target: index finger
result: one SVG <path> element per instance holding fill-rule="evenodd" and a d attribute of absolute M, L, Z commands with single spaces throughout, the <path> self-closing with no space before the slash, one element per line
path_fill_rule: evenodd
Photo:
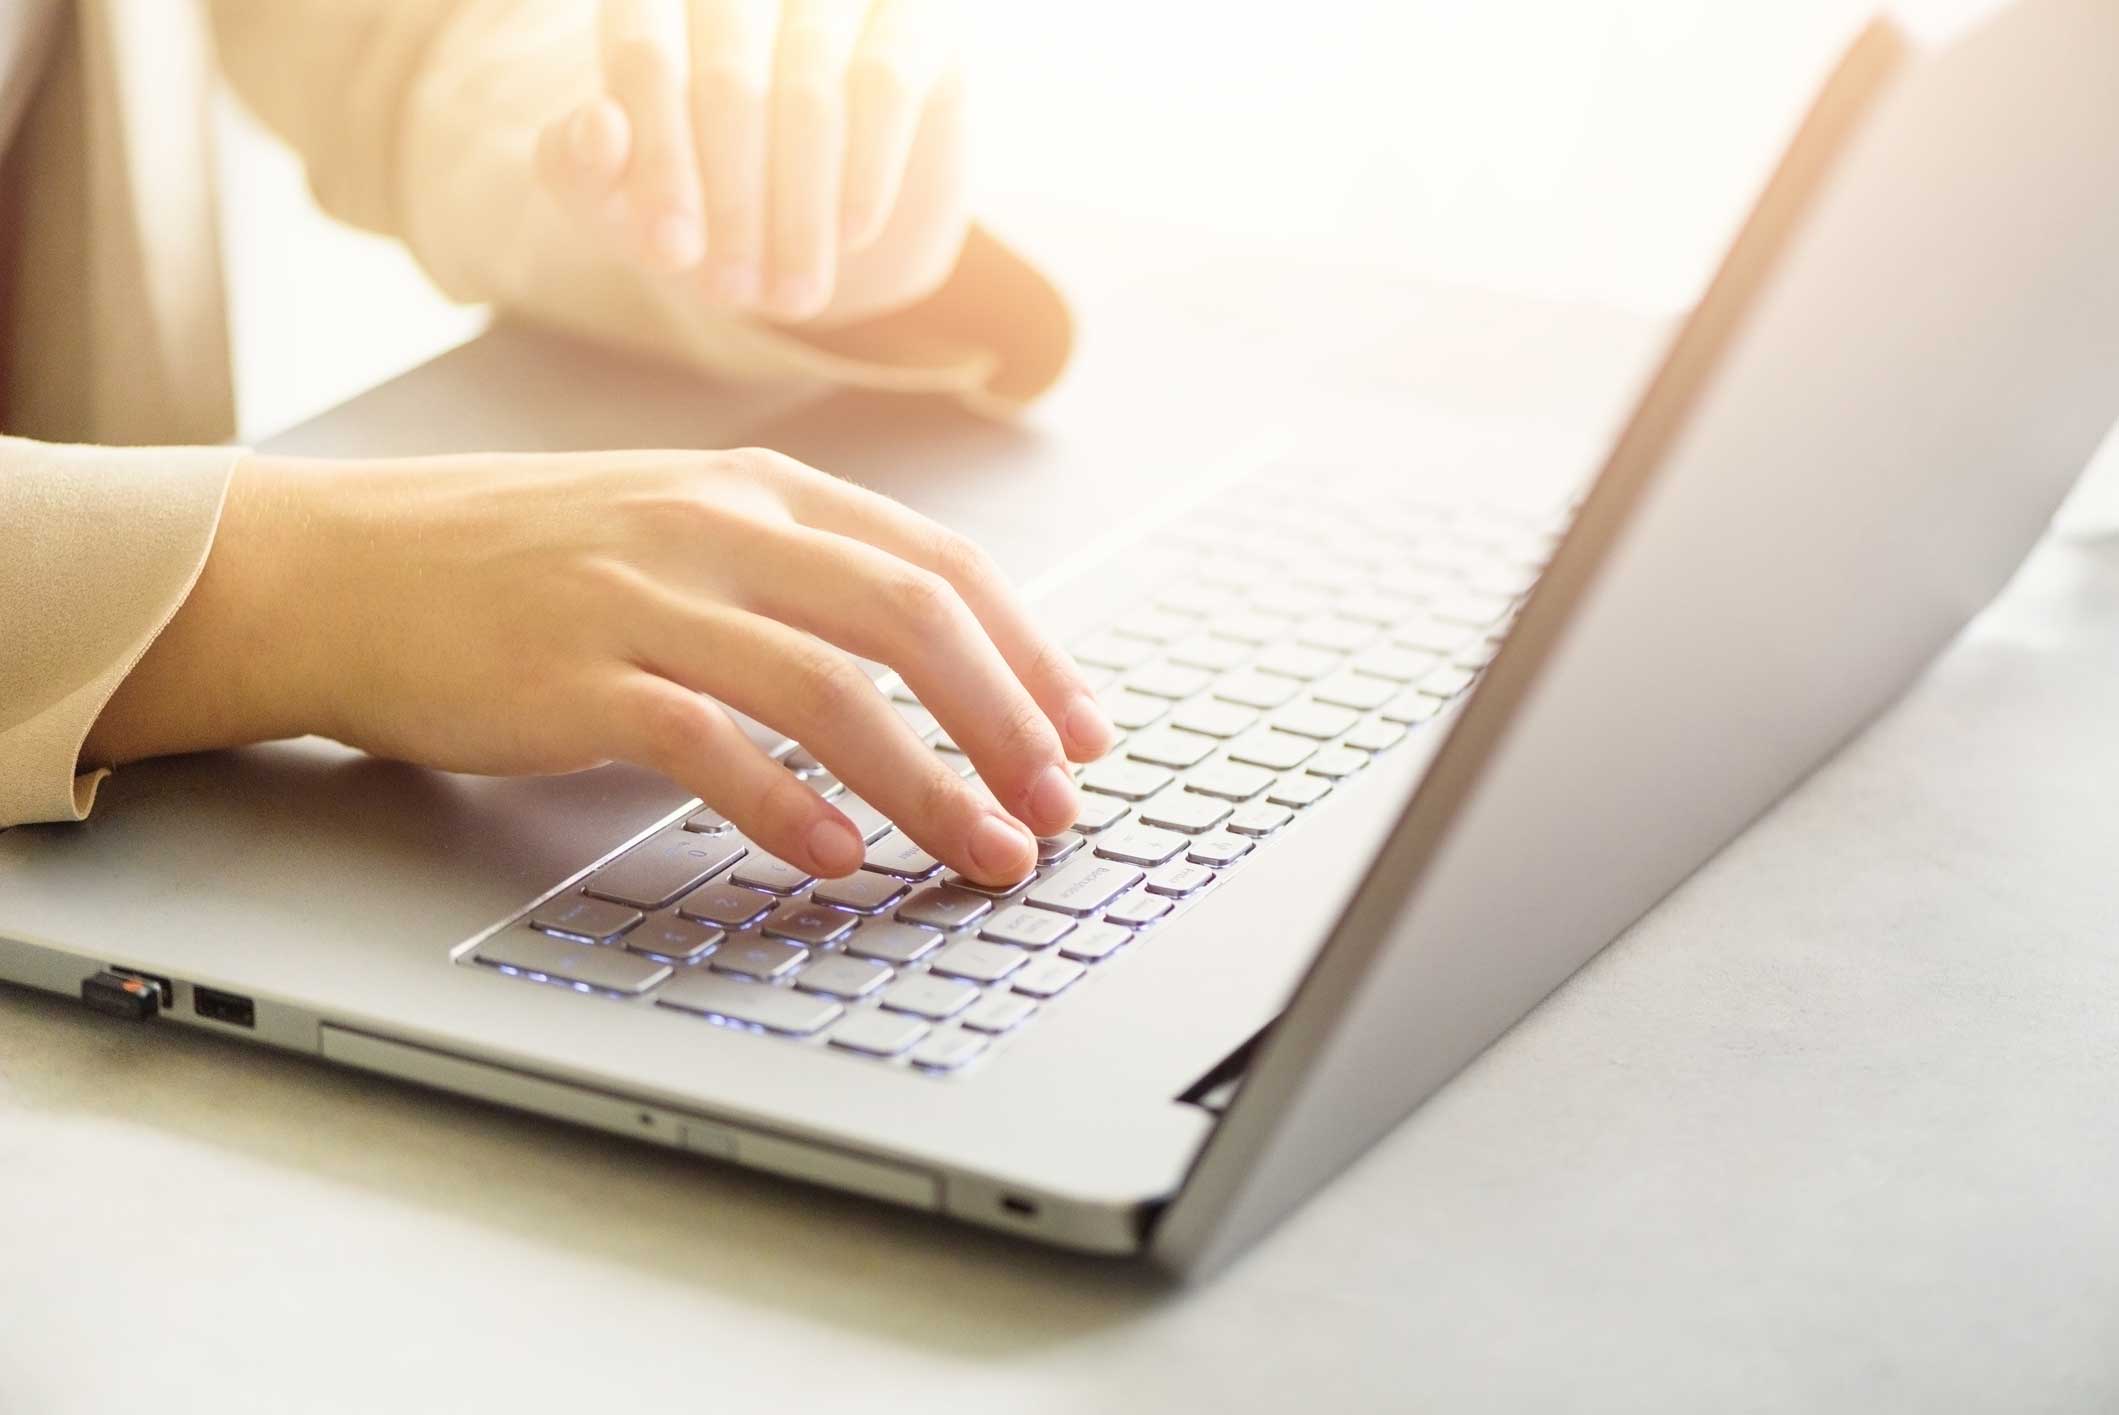
<path fill-rule="evenodd" d="M 1118 734 L 1073 660 L 1036 623 L 1000 569 L 981 547 L 889 498 L 802 464 L 790 462 L 789 506 L 803 523 L 867 542 L 945 578 L 964 600 L 1008 665 L 1058 731 L 1070 757 L 1078 761 L 1094 760 L 1110 748 Z"/>

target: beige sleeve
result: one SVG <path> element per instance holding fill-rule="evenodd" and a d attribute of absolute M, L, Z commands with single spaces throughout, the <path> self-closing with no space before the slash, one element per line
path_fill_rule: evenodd
<path fill-rule="evenodd" d="M 1072 323 L 1064 299 L 1035 268 L 974 222 L 960 250 L 944 249 L 921 284 L 932 292 L 910 305 L 824 328 L 791 329 L 713 312 L 681 287 L 591 249 L 532 179 L 533 148 L 542 125 L 593 92 L 596 82 L 595 0 L 209 0 L 222 66 L 241 96 L 303 155 L 312 186 L 327 209 L 349 222 L 404 239 L 439 285 L 455 299 L 492 303 L 505 313 L 733 377 L 810 377 L 871 389 L 951 394 L 984 411 L 1005 412 L 1040 394 L 1058 378 L 1072 350 Z"/>
<path fill-rule="evenodd" d="M 214 536 L 230 474 L 244 451 L 230 448 L 120 449 L 61 446 L 0 436 L 0 827 L 35 821 L 71 821 L 85 818 L 106 770 L 79 770 L 82 745 L 106 702 L 177 611 L 202 569 Z"/>

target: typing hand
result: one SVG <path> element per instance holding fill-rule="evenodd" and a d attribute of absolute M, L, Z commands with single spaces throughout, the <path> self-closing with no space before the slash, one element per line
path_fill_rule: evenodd
<path fill-rule="evenodd" d="M 676 282 L 709 305 L 784 321 L 855 318 L 913 302 L 946 278 L 966 230 L 959 89 L 953 73 L 949 0 L 604 0 L 599 10 L 603 93 L 553 121 L 539 138 L 538 178 L 595 242 Z"/>
<path fill-rule="evenodd" d="M 761 847 L 818 876 L 850 875 L 863 861 L 863 842 L 844 816 L 758 749 L 711 696 L 806 744 L 831 771 L 937 857 L 980 880 L 1009 883 L 1031 869 L 1037 835 L 1071 826 L 1081 804 L 1065 763 L 1098 756 L 1116 735 L 1072 661 L 1035 626 L 987 557 L 973 545 L 892 501 L 768 451 L 462 457 L 371 463 L 251 459 L 239 467 L 207 569 L 176 618 L 113 698 L 83 752 L 89 765 L 315 731 L 382 755 L 442 768 L 493 774 L 563 773 L 621 758 L 662 772 L 716 808 Z M 974 763 L 993 794 L 963 779 L 914 733 L 847 652 L 895 667 Z"/>

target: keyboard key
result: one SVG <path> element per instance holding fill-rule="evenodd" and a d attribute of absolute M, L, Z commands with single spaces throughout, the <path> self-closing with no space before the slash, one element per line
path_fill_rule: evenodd
<path fill-rule="evenodd" d="M 774 908 L 777 901 L 768 895 L 726 883 L 717 883 L 696 890 L 679 904 L 678 911 L 682 916 L 732 929 L 750 924 Z"/>
<path fill-rule="evenodd" d="M 902 922 L 922 925 L 941 930 L 954 930 L 976 921 L 994 909 L 992 901 L 982 895 L 944 885 L 933 885 L 920 889 L 898 908 L 896 918 Z"/>
<path fill-rule="evenodd" d="M 882 912 L 906 893 L 909 887 L 905 882 L 886 874 L 864 871 L 851 876 L 820 882 L 812 892 L 811 898 L 819 903 L 863 914 L 876 914 Z"/>
<path fill-rule="evenodd" d="M 1339 666 L 1342 656 L 1336 653 L 1294 644 L 1283 644 L 1273 646 L 1260 655 L 1253 666 L 1261 672 L 1292 678 L 1307 682 L 1322 676 Z"/>
<path fill-rule="evenodd" d="M 1033 956 L 1020 949 L 1001 944 L 967 939 L 949 944 L 929 962 L 929 973 L 955 977 L 978 983 L 991 983 L 1008 977 Z"/>
<path fill-rule="evenodd" d="M 991 992 L 962 1015 L 959 1025 L 970 1030 L 993 1034 L 1005 1033 L 1019 1025 L 1037 1011 L 1037 1004 L 1029 998 L 1005 992 Z"/>
<path fill-rule="evenodd" d="M 1188 698 L 1203 690 L 1213 679 L 1205 670 L 1166 663 L 1141 668 L 1129 675 L 1124 681 L 1127 688 L 1134 692 L 1172 700 Z"/>
<path fill-rule="evenodd" d="M 479 945 L 474 956 L 482 963 L 628 995 L 640 995 L 672 975 L 671 967 L 618 950 L 570 942 L 520 926 L 503 932 Z"/>
<path fill-rule="evenodd" d="M 1170 711 L 1170 702 L 1166 699 L 1121 688 L 1104 694 L 1100 702 L 1110 720 L 1121 730 L 1132 731 L 1147 727 L 1160 719 Z"/>
<path fill-rule="evenodd" d="M 882 1007 L 935 1020 L 945 1020 L 968 1007 L 980 996 L 979 988 L 963 983 L 925 973 L 900 978 L 886 989 L 879 1000 Z"/>
<path fill-rule="evenodd" d="M 710 961 L 713 970 L 759 981 L 770 981 L 793 972 L 808 958 L 808 949 L 789 943 L 748 934 L 734 937 L 725 942 Z"/>
<path fill-rule="evenodd" d="M 1090 765 L 1079 780 L 1083 790 L 1133 801 L 1144 800 L 1162 789 L 1175 779 L 1174 773 L 1164 768 L 1132 761 L 1107 758 Z M 1078 819 L 1076 829 L 1084 829 L 1083 823 Z"/>
<path fill-rule="evenodd" d="M 1145 888 L 1152 893 L 1172 897 L 1183 897 L 1195 893 L 1213 883 L 1216 878 L 1214 871 L 1201 865 L 1182 861 L 1167 864 L 1151 872 L 1145 883 Z"/>
<path fill-rule="evenodd" d="M 863 869 L 903 879 L 923 880 L 931 877 L 941 869 L 940 862 L 901 833 L 894 833 L 870 845 L 864 858 Z"/>
<path fill-rule="evenodd" d="M 1282 706 L 1300 690 L 1300 684 L 1295 680 L 1244 669 L 1227 674 L 1213 686 L 1212 695 L 1216 699 L 1258 709 L 1269 709 Z"/>
<path fill-rule="evenodd" d="M 804 778 L 804 784 L 823 799 L 830 801 L 844 794 L 846 788 L 832 773 L 819 771 Z"/>
<path fill-rule="evenodd" d="M 1415 689 L 1402 693 L 1381 709 L 1380 715 L 1386 720 L 1405 725 L 1415 724 L 1432 719 L 1442 708 L 1444 701 Z"/>
<path fill-rule="evenodd" d="M 832 1046 L 880 1057 L 892 1057 L 900 1054 L 924 1038 L 931 1029 L 925 1022 L 878 1010 L 869 1010 L 855 1013 L 843 1019 L 828 1038 Z"/>
<path fill-rule="evenodd" d="M 1235 668 L 1247 661 L 1255 650 L 1252 645 L 1211 634 L 1196 634 L 1166 649 L 1166 656 L 1173 663 L 1187 667 L 1222 672 Z"/>
<path fill-rule="evenodd" d="M 1453 666 L 1470 671 L 1475 671 L 1489 665 L 1498 653 L 1502 640 L 1490 637 L 1474 640 L 1460 648 L 1451 656 L 1450 661 Z"/>
<path fill-rule="evenodd" d="M 697 833 L 718 834 L 733 830 L 732 823 L 718 811 L 710 807 L 703 807 L 691 815 L 684 823 L 684 829 Z"/>
<path fill-rule="evenodd" d="M 847 954 L 898 965 L 909 964 L 932 952 L 945 941 L 945 936 L 931 930 L 897 922 L 871 922 L 860 929 L 842 945 Z"/>
<path fill-rule="evenodd" d="M 1231 762 L 1212 762 L 1195 769 L 1188 774 L 1185 785 L 1188 791 L 1236 802 L 1249 800 L 1274 783 L 1275 778 L 1272 772 L 1257 767 Z"/>
<path fill-rule="evenodd" d="M 1139 819 L 1146 825 L 1197 835 L 1213 828 L 1229 815 L 1232 808 L 1227 801 L 1190 790 L 1165 793 L 1139 809 Z"/>
<path fill-rule="evenodd" d="M 1121 800 L 1107 796 L 1087 795 L 1083 797 L 1083 805 L 1074 825 L 1075 832 L 1092 833 L 1104 830 L 1130 815 L 1130 808 Z"/>
<path fill-rule="evenodd" d="M 745 859 L 730 875 L 731 881 L 737 885 L 781 895 L 794 895 L 814 883 L 814 877 L 778 858 L 758 851 Z"/>
<path fill-rule="evenodd" d="M 1293 819 L 1294 812 L 1288 808 L 1264 803 L 1255 803 L 1239 809 L 1227 823 L 1227 829 L 1234 833 L 1249 836 L 1266 836 L 1280 829 Z"/>
<path fill-rule="evenodd" d="M 795 977 L 795 986 L 806 991 L 850 999 L 858 999 L 880 989 L 892 979 L 895 970 L 888 966 L 836 952 L 814 960 Z"/>
<path fill-rule="evenodd" d="M 1314 742 L 1277 731 L 1265 731 L 1239 740 L 1228 747 L 1228 755 L 1233 761 L 1276 770 L 1287 770 L 1300 765 L 1318 750 Z"/>
<path fill-rule="evenodd" d="M 1382 647 L 1371 649 L 1357 656 L 1350 665 L 1356 672 L 1402 684 L 1412 683 L 1441 665 L 1441 659 L 1432 653 L 1401 648 Z"/>
<path fill-rule="evenodd" d="M 1010 883 L 999 885 L 993 885 L 978 881 L 953 870 L 946 872 L 942 878 L 941 883 L 950 887 L 999 899 L 1012 897 L 1027 888 L 1037 878 L 1034 864 L 1030 873 Z"/>
<path fill-rule="evenodd" d="M 1033 887 L 1026 902 L 1035 906 L 1080 917 L 1097 913 L 1113 899 L 1140 881 L 1144 872 L 1128 865 L 1089 856 L 1080 856 Z"/>
<path fill-rule="evenodd" d="M 643 910 L 660 909 L 741 859 L 749 848 L 738 839 L 697 833 L 678 828 L 657 833 L 589 876 L 583 887 L 585 893 Z"/>
<path fill-rule="evenodd" d="M 539 907 L 530 915 L 530 923 L 536 929 L 588 944 L 612 943 L 646 917 L 638 909 L 578 894 L 557 896 Z"/>
<path fill-rule="evenodd" d="M 1192 633 L 1196 627 L 1191 616 L 1150 608 L 1129 610 L 1113 627 L 1113 632 L 1127 637 L 1143 639 L 1153 643 L 1166 644 Z"/>
<path fill-rule="evenodd" d="M 1088 971 L 1082 964 L 1059 957 L 1036 958 L 1012 977 L 1011 985 L 1016 992 L 1040 999 L 1056 996 L 1081 978 Z"/>
<path fill-rule="evenodd" d="M 805 748 L 797 745 L 780 759 L 783 766 L 800 778 L 805 779 L 822 774 L 826 771 L 820 760 Z M 896 702 L 912 703 L 916 702 L 907 689 L 904 697 L 898 697 L 894 692 L 893 697 Z"/>
<path fill-rule="evenodd" d="M 1171 717 L 1171 725 L 1184 730 L 1223 739 L 1237 736 L 1257 722 L 1259 715 L 1256 710 L 1210 699 L 1181 705 Z"/>
<path fill-rule="evenodd" d="M 913 1050 L 908 1058 L 912 1065 L 924 1070 L 944 1073 L 956 1070 L 967 1064 L 985 1050 L 987 1042 L 983 1036 L 963 1031 L 935 1032 Z"/>
<path fill-rule="evenodd" d="M 1482 629 L 1490 628 L 1508 615 L 1513 607 L 1513 597 L 1465 591 L 1429 607 L 1427 612 L 1440 622 Z"/>
<path fill-rule="evenodd" d="M 1317 740 L 1328 740 L 1339 736 L 1354 726 L 1359 720 L 1357 714 L 1348 709 L 1312 701 L 1306 701 L 1291 705 L 1275 714 L 1271 721 L 1274 729 Z"/>
<path fill-rule="evenodd" d="M 1107 922 L 1086 923 L 1074 931 L 1060 946 L 1060 952 L 1065 956 L 1079 961 L 1096 962 L 1108 957 L 1129 942 L 1133 936 L 1130 930 Z"/>
<path fill-rule="evenodd" d="M 1059 941 L 1075 928 L 1075 922 L 1067 916 L 1023 905 L 1013 905 L 998 912 L 980 928 L 980 938 L 1032 950 L 1046 948 Z"/>
<path fill-rule="evenodd" d="M 856 921 L 844 912 L 817 903 L 806 902 L 780 909 L 768 917 L 760 927 L 767 937 L 786 939 L 813 947 L 820 947 L 844 937 L 856 927 Z"/>
<path fill-rule="evenodd" d="M 1212 753 L 1217 745 L 1215 738 L 1168 728 L 1136 736 L 1125 748 L 1126 756 L 1134 760 L 1172 768 L 1186 768 L 1194 765 Z"/>
<path fill-rule="evenodd" d="M 625 946 L 635 952 L 654 955 L 669 961 L 684 963 L 692 962 L 709 954 L 724 937 L 723 930 L 670 915 L 657 915 L 625 937 Z"/>
<path fill-rule="evenodd" d="M 1428 652 L 1444 656 L 1452 655 L 1484 639 L 1484 632 L 1471 630 L 1460 625 L 1448 624 L 1424 615 L 1394 630 L 1391 641 L 1400 647 Z"/>
<path fill-rule="evenodd" d="M 1218 615 L 1209 626 L 1212 634 L 1249 645 L 1264 645 L 1280 639 L 1286 634 L 1289 625 L 1284 618 L 1243 610 L 1237 610 Z"/>
<path fill-rule="evenodd" d="M 883 813 L 863 799 L 849 792 L 842 795 L 833 802 L 834 806 L 849 818 L 865 844 L 873 844 L 893 831 L 893 825 Z"/>
<path fill-rule="evenodd" d="M 1342 779 L 1366 767 L 1370 759 L 1366 752 L 1347 747 L 1332 747 L 1320 752 L 1305 764 L 1305 772 L 1332 780 Z"/>
<path fill-rule="evenodd" d="M 1332 783 L 1324 778 L 1297 773 L 1281 779 L 1267 795 L 1267 800 L 1277 805 L 1295 807 L 1308 807 L 1331 793 Z"/>
<path fill-rule="evenodd" d="M 1381 706 L 1398 693 L 1398 685 L 1388 680 L 1345 671 L 1312 686 L 1311 695 L 1321 702 L 1362 711 L 1371 711 Z"/>
<path fill-rule="evenodd" d="M 1416 686 L 1422 692 L 1438 698 L 1449 699 L 1461 694 L 1472 684 L 1476 675 L 1471 671 L 1453 667 L 1444 667 L 1422 678 Z"/>
<path fill-rule="evenodd" d="M 1121 637 L 1115 634 L 1097 634 L 1076 643 L 1072 648 L 1073 657 L 1080 663 L 1123 671 L 1134 669 L 1154 658 L 1158 651 L 1154 643 L 1135 638 Z"/>
<path fill-rule="evenodd" d="M 1344 653 L 1359 649 L 1376 637 L 1376 630 L 1372 625 L 1331 615 L 1323 615 L 1306 621 L 1296 628 L 1294 638 L 1302 645 Z"/>
<path fill-rule="evenodd" d="M 1136 825 L 1111 832 L 1100 838 L 1094 846 L 1097 856 L 1144 866 L 1157 866 L 1184 852 L 1187 842 L 1183 836 L 1171 831 Z"/>
<path fill-rule="evenodd" d="M 812 1035 L 843 1015 L 846 1010 L 837 1002 L 800 992 L 698 972 L 686 972 L 656 994 L 657 1004 L 722 1020 L 798 1036 Z"/>
<path fill-rule="evenodd" d="M 1195 863 L 1217 868 L 1225 867 L 1240 859 L 1256 847 L 1253 840 L 1226 833 L 1217 833 L 1193 841 L 1187 850 L 1187 859 Z"/>
<path fill-rule="evenodd" d="M 1036 843 L 1038 864 L 1045 865 L 1056 864 L 1070 857 L 1084 845 L 1085 841 L 1081 834 L 1071 831 L 1052 837 L 1039 838 Z"/>
<path fill-rule="evenodd" d="M 1371 719 L 1361 723 L 1346 735 L 1344 745 L 1370 753 L 1386 750 L 1403 740 L 1406 735 L 1406 727 L 1385 719 Z"/>
<path fill-rule="evenodd" d="M 1133 928 L 1138 928 L 1154 922 L 1169 912 L 1173 906 L 1169 899 L 1142 890 L 1125 896 L 1113 902 L 1103 917 L 1107 923 Z"/>

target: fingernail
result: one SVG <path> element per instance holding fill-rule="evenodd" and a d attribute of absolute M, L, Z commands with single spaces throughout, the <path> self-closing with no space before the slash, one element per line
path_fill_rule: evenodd
<path fill-rule="evenodd" d="M 969 849 L 973 862 L 982 870 L 996 879 L 1012 879 L 1022 874 L 1034 858 L 1034 846 L 1030 836 L 1019 826 L 996 815 L 982 817 L 972 830 Z"/>
<path fill-rule="evenodd" d="M 1070 703 L 1064 715 L 1063 729 L 1069 741 L 1083 751 L 1100 754 L 1108 749 L 1116 735 L 1115 726 L 1097 701 L 1087 694 L 1079 694 Z"/>
<path fill-rule="evenodd" d="M 807 318 L 816 313 L 823 302 L 824 291 L 821 282 L 815 276 L 801 275 L 780 276 L 774 283 L 772 303 L 776 312 L 784 318 L 793 319 Z"/>
<path fill-rule="evenodd" d="M 653 229 L 651 243 L 656 259 L 671 269 L 684 269 L 697 262 L 703 255 L 703 230 L 697 219 L 680 212 L 666 214 L 660 218 Z"/>
<path fill-rule="evenodd" d="M 813 861 L 829 877 L 850 875 L 860 868 L 864 849 L 858 836 L 849 825 L 838 819 L 825 819 L 812 826 L 807 837 L 807 844 Z"/>
<path fill-rule="evenodd" d="M 1080 814 L 1081 804 L 1077 790 L 1066 771 L 1057 765 L 1048 765 L 1036 778 L 1028 795 L 1026 815 L 1041 824 L 1049 824 L 1056 830 L 1071 822 Z"/>

